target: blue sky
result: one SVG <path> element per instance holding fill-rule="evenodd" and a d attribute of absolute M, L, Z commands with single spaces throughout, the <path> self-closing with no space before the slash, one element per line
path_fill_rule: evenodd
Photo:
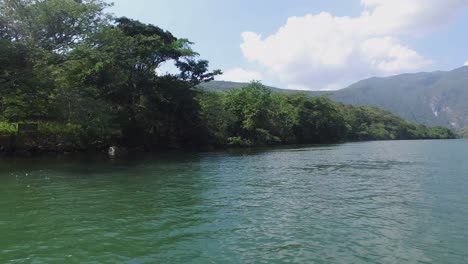
<path fill-rule="evenodd" d="M 178 37 L 191 39 L 195 43 L 194 48 L 204 59 L 208 59 L 212 68 L 222 69 L 226 74 L 219 79 L 235 81 L 247 81 L 251 79 L 261 79 L 264 84 L 293 89 L 325 90 L 342 88 L 361 79 L 373 76 L 387 76 L 405 72 L 448 70 L 462 66 L 468 59 L 468 0 L 298 0 L 290 1 L 250 0 L 223 1 L 217 0 L 115 0 L 110 12 L 159 26 L 168 30 Z"/>

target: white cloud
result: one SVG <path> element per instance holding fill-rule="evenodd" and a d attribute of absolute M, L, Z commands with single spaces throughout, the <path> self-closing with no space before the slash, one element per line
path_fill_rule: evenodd
<path fill-rule="evenodd" d="M 461 10 L 468 5 L 467 0 L 378 0 L 361 0 L 361 4 L 364 8 L 361 18 L 367 19 L 371 24 L 368 25 L 378 33 L 385 31 L 388 33 L 417 33 L 423 31 L 427 31 L 444 25 L 452 21 Z"/>
<path fill-rule="evenodd" d="M 431 62 L 417 53 L 417 52 L 399 44 L 398 41 L 390 37 L 384 37 L 382 38 L 373 38 L 365 40 L 361 45 L 360 55 L 364 58 L 365 62 L 369 63 L 372 68 L 382 73 L 389 73 L 387 74 L 397 73 L 403 70 L 415 70 Z"/>
<path fill-rule="evenodd" d="M 218 76 L 217 80 L 227 81 L 240 82 L 249 82 L 255 80 L 260 80 L 262 79 L 262 75 L 258 72 L 252 71 L 248 71 L 244 69 L 240 68 L 236 68 L 229 70 L 224 73 L 219 78 Z"/>
<path fill-rule="evenodd" d="M 468 62 L 467 60 L 464 64 L 464 66 L 468 66 Z"/>
<path fill-rule="evenodd" d="M 280 27 L 276 33 L 265 37 L 250 31 L 242 33 L 243 42 L 241 46 L 242 52 L 249 62 L 258 63 L 266 67 L 290 88 L 297 87 L 307 87 L 311 89 L 329 89 L 372 75 L 388 75 L 417 70 L 429 65 L 431 61 L 409 47 L 401 43 L 400 36 L 432 29 L 450 21 L 459 10 L 468 5 L 468 1 L 464 0 L 390 0 L 360 0 L 364 10 L 359 17 L 338 17 L 326 12 L 315 15 L 308 15 L 301 17 L 290 17 L 284 26 Z"/>

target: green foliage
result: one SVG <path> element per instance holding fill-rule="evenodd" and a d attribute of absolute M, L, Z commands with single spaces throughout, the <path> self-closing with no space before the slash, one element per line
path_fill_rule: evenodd
<path fill-rule="evenodd" d="M 293 103 L 297 108 L 299 115 L 299 124 L 295 127 L 297 142 L 302 143 L 337 142 L 344 139 L 346 135 L 346 125 L 343 117 L 342 117 L 336 104 L 326 97 L 309 97 L 305 95 L 300 95 L 298 96 L 293 96 Z"/>
<path fill-rule="evenodd" d="M 64 124 L 52 122 L 45 122 L 38 125 L 38 136 L 44 140 L 45 138 L 49 138 L 50 143 L 55 144 L 57 143 L 68 144 L 75 146 L 82 146 L 84 142 L 82 142 L 85 137 L 82 127 L 80 125 L 72 124 Z"/>
<path fill-rule="evenodd" d="M 255 146 L 254 142 L 250 141 L 252 140 L 241 138 L 243 137 L 236 136 L 238 137 L 231 137 L 227 138 L 227 145 L 233 147 L 251 147 Z"/>
<path fill-rule="evenodd" d="M 459 131 L 459 136 L 462 138 L 468 138 L 468 127 L 465 127 Z"/>
<path fill-rule="evenodd" d="M 89 40 L 90 44 L 79 48 L 73 51 L 70 56 L 77 59 L 70 62 L 67 75 L 71 80 L 75 76 L 81 76 L 75 82 L 81 83 L 78 87 L 86 87 L 90 97 L 99 98 L 99 104 L 108 105 L 108 111 L 102 112 L 99 116 L 105 117 L 110 115 L 115 117 L 108 122 L 119 125 L 122 133 L 122 142 L 130 146 L 136 146 L 157 147 L 167 145 L 174 147 L 190 144 L 197 144 L 202 134 L 200 120 L 198 116 L 199 106 L 195 98 L 197 92 L 191 88 L 201 82 L 211 80 L 218 72 L 208 72 L 208 63 L 202 60 L 198 61 L 194 58 L 198 55 L 190 49 L 190 41 L 175 38 L 171 33 L 152 25 L 148 25 L 125 18 L 118 18 L 116 26 L 106 28 Z M 180 74 L 172 75 L 158 75 L 156 70 L 164 63 L 172 60 L 180 70 Z"/>
<path fill-rule="evenodd" d="M 200 117 L 205 128 L 208 138 L 208 144 L 220 146 L 227 145 L 243 145 L 237 143 L 241 141 L 240 138 L 235 139 L 230 137 L 228 130 L 232 124 L 236 123 L 238 119 L 236 115 L 230 111 L 225 107 L 224 94 L 216 92 L 201 92 L 197 94 L 197 99 L 200 106 Z"/>
<path fill-rule="evenodd" d="M 428 128 L 422 125 L 411 123 L 386 111 L 374 107 L 366 106 L 361 106 L 357 107 L 348 105 L 341 105 L 341 110 L 350 128 L 348 135 L 348 140 L 387 140 L 418 139 L 430 139 L 457 138 L 454 132 L 447 128 L 440 127 Z"/>
<path fill-rule="evenodd" d="M 259 145 L 287 143 L 298 143 L 302 144 L 313 143 L 371 140 L 422 139 L 455 138 L 455 134 L 451 130 L 444 128 L 430 128 L 408 122 L 387 112 L 374 107 L 357 107 L 335 103 L 325 96 L 312 97 L 305 94 L 272 93 L 271 90 L 257 82 L 254 82 L 244 88 L 231 90 L 225 93 L 205 91 L 198 96 L 201 107 L 201 116 L 207 130 L 216 136 L 217 142 L 225 145 L 245 147 Z"/>
<path fill-rule="evenodd" d="M 273 103 L 271 93 L 271 91 L 259 83 L 254 82 L 250 85 L 242 89 L 229 91 L 224 98 L 224 104 L 227 111 L 237 117 L 237 122 L 233 123 L 229 128 L 229 131 L 235 136 L 250 140 L 259 144 L 266 144 L 273 143 L 278 141 L 278 137 L 272 134 L 271 135 L 272 129 L 270 129 L 273 125 L 271 121 L 273 113 Z"/>
<path fill-rule="evenodd" d="M 34 0 L 2 0 L 0 4 L 0 105 L 2 117 L 13 122 L 24 120 L 54 120 L 58 121 L 61 110 L 61 103 L 59 96 L 63 87 L 56 81 L 64 62 L 67 61 L 67 54 L 108 23 L 108 15 L 102 12 L 104 8 L 108 6 L 103 0 L 85 0 L 81 1 L 67 0 L 48 0 L 44 1 Z"/>
<path fill-rule="evenodd" d="M 1 33 L 2 38 L 7 38 L 16 41 L 24 42 L 30 47 L 45 51 L 53 51 L 57 53 L 63 53 L 68 51 L 73 47 L 77 45 L 91 34 L 99 30 L 108 23 L 109 16 L 102 11 L 110 5 L 102 0 L 19 0 L 2 0 L 0 9 Z"/>
<path fill-rule="evenodd" d="M 179 39 L 158 27 L 126 18 L 114 18 L 103 11 L 108 5 L 104 0 L 21 0 L 2 0 L 0 9 L 0 119 L 12 122 L 28 120 L 43 124 L 76 124 L 84 143 L 90 145 L 103 144 L 121 144 L 131 146 L 160 147 L 174 147 L 190 145 L 205 141 L 199 116 L 199 104 L 196 98 L 197 91 L 192 88 L 202 82 L 212 80 L 220 71 L 209 72 L 207 60 L 198 60 L 198 54 L 191 49 L 191 42 L 186 39 Z M 172 63 L 179 69 L 179 73 L 160 75 L 158 70 L 164 63 Z"/>
<path fill-rule="evenodd" d="M 21 146 L 31 150 L 36 149 L 47 151 L 55 151 L 59 150 L 68 151 L 85 149 L 91 146 L 85 143 L 87 137 L 84 133 L 84 131 L 80 125 L 72 124 L 66 124 L 51 122 L 42 122 L 38 123 L 38 130 L 34 132 L 23 134 L 18 134 L 18 124 L 16 123 L 0 122 L 0 136 L 15 136 L 14 147 Z M 34 123 L 32 122 L 24 122 L 27 123 Z"/>
<path fill-rule="evenodd" d="M 17 130 L 17 124 L 13 123 L 4 122 L 0 122 L 0 135 L 11 135 L 16 134 Z"/>
<path fill-rule="evenodd" d="M 148 149 L 165 147 L 232 146 L 248 146 L 276 144 L 337 142 L 355 140 L 453 137 L 452 132 L 442 128 L 429 129 L 405 121 L 375 108 L 353 107 L 336 104 L 326 97 L 315 97 L 294 93 L 273 93 L 271 89 L 255 81 L 243 88 L 220 93 L 197 90 L 198 85 L 213 80 L 221 71 L 209 71 L 208 62 L 193 51 L 189 40 L 177 37 L 159 27 L 123 17 L 115 18 L 103 11 L 109 5 L 102 0 L 0 0 L 0 121 L 0 133 L 10 135 L 16 132 L 16 123 L 26 121 L 39 124 L 38 137 L 25 138 L 25 144 L 32 148 L 59 149 L 83 149 L 117 144 Z M 161 66 L 170 63 L 177 69 L 172 73 L 161 74 Z"/>

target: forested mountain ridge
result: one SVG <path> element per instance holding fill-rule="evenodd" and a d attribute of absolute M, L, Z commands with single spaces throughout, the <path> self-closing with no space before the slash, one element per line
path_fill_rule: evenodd
<path fill-rule="evenodd" d="M 364 80 L 352 85 L 347 88 L 333 92 L 331 99 L 340 102 L 356 105 L 367 105 L 376 106 L 389 111 L 408 120 L 430 126 L 435 126 L 439 125 L 452 128 L 458 130 L 468 125 L 468 67 L 463 67 L 447 72 L 442 71 L 427 73 L 406 74 L 383 78 L 372 78 Z"/>
<path fill-rule="evenodd" d="M 226 92 L 235 89 L 239 89 L 247 86 L 251 83 L 238 82 L 224 81 L 213 81 L 209 82 L 205 82 L 197 85 L 204 90 L 211 91 L 221 91 Z M 306 94 L 310 96 L 317 96 L 324 95 L 330 93 L 327 91 L 317 91 L 297 90 L 293 90 L 283 89 L 271 86 L 264 86 L 269 89 L 273 92 L 288 94 L 295 94 L 302 93 Z"/>
<path fill-rule="evenodd" d="M 456 136 L 451 130 L 441 127 L 429 128 L 419 124 L 412 123 L 394 115 L 387 111 L 372 106 L 354 106 L 333 102 L 326 96 L 310 96 L 304 93 L 286 93 L 274 92 L 256 81 L 240 89 L 232 89 L 228 91 L 205 91 L 200 94 L 199 99 L 201 107 L 202 120 L 205 120 L 215 145 L 223 145 L 246 146 L 272 144 L 301 144 L 372 140 L 432 139 L 456 138 Z"/>
<path fill-rule="evenodd" d="M 382 78 L 375 77 L 360 81 L 346 88 L 335 91 L 300 91 L 272 88 L 273 91 L 288 93 L 305 93 L 312 96 L 327 94 L 334 101 L 354 105 L 365 105 L 379 107 L 408 120 L 429 126 L 443 126 L 458 130 L 468 125 L 468 67 L 464 67 L 446 72 L 441 71 L 425 73 L 405 74 Z M 248 85 L 244 83 L 222 82 L 215 81 L 207 84 L 202 84 L 203 89 L 214 90 L 226 90 L 239 88 Z"/>

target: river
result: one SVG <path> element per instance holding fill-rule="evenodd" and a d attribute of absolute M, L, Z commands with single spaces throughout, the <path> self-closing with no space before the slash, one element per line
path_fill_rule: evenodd
<path fill-rule="evenodd" d="M 437 141 L 396 141 L 353 143 L 335 145 L 239 150 L 199 153 L 170 153 L 112 159 L 96 156 L 46 157 L 22 159 L 0 159 L 0 263 L 369 263 L 468 263 L 468 140 L 441 140 Z"/>

